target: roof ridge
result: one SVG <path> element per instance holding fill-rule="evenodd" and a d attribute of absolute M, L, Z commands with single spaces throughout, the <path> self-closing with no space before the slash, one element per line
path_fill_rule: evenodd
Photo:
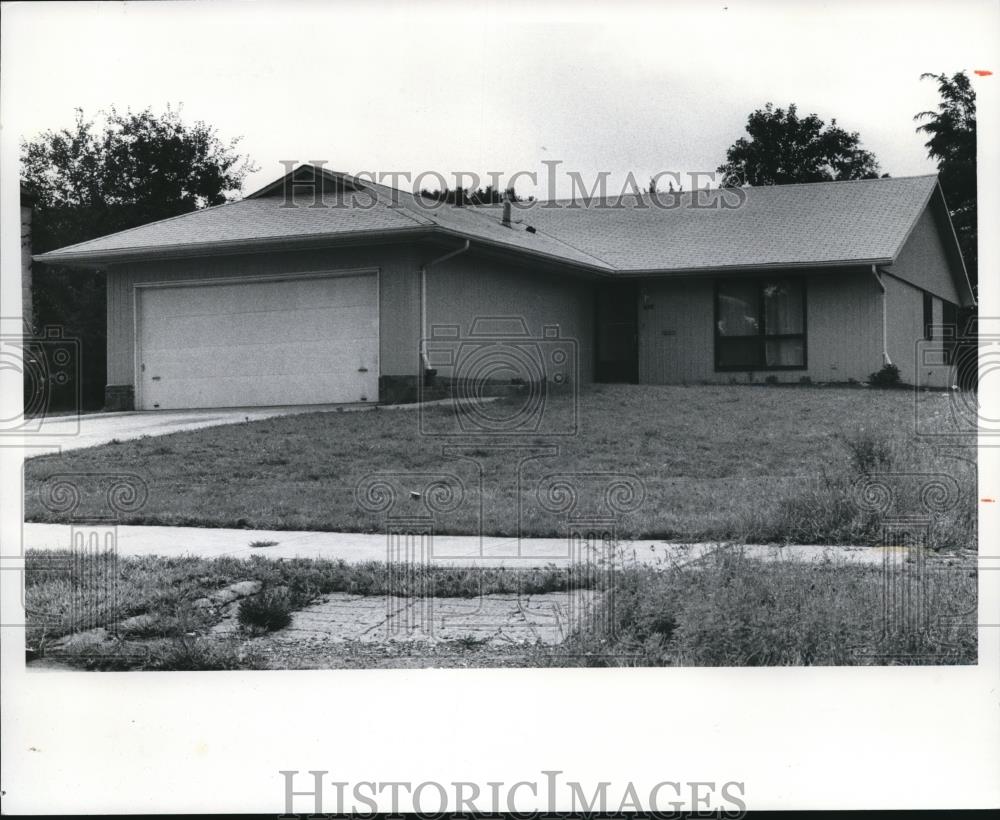
<path fill-rule="evenodd" d="M 535 226 L 531 226 L 534 233 L 539 234 L 553 241 L 572 249 L 585 256 L 596 261 L 602 265 L 607 267 L 611 270 L 617 271 L 619 269 L 610 262 L 571 243 Z M 492 221 L 491 217 L 481 211 L 477 213 L 474 209 L 470 209 L 468 213 L 476 213 L 476 217 L 482 219 Z M 514 221 L 518 224 L 523 223 L 523 219 Z M 437 224 L 441 227 L 448 230 L 448 226 Z"/>

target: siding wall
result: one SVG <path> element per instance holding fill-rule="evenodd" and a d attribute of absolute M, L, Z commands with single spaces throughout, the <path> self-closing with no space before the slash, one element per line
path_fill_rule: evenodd
<path fill-rule="evenodd" d="M 944 224 L 939 231 L 933 212 L 933 207 L 928 207 L 922 214 L 900 253 L 896 263 L 887 268 L 892 274 L 949 302 L 959 304 L 960 298 L 954 282 L 942 238 L 942 232 L 948 228 Z"/>
<path fill-rule="evenodd" d="M 441 249 L 406 245 L 378 246 L 264 254 L 253 254 L 141 263 L 111 267 L 107 277 L 108 337 L 108 384 L 125 386 L 134 384 L 134 284 L 358 268 L 380 268 L 380 375 L 409 376 L 419 373 L 420 303 L 420 263 L 441 254 Z M 428 324 L 459 324 L 465 334 L 476 316 L 523 316 L 533 338 L 541 337 L 545 325 L 559 325 L 561 337 L 578 340 L 581 382 L 592 380 L 594 298 L 592 282 L 575 277 L 552 273 L 468 253 L 431 268 L 428 277 Z"/>
<path fill-rule="evenodd" d="M 380 375 L 409 376 L 419 372 L 420 302 L 419 263 L 441 252 L 412 245 L 377 246 L 226 256 L 119 265 L 108 270 L 108 384 L 132 386 L 134 378 L 134 287 L 137 283 L 374 267 L 380 270 Z M 545 325 L 559 325 L 561 337 L 577 340 L 580 381 L 593 380 L 595 286 L 592 281 L 567 274 L 555 273 L 468 252 L 432 268 L 428 275 L 428 324 L 459 325 L 465 335 L 476 317 L 522 316 L 533 338 L 539 338 Z M 871 273 L 863 272 L 806 273 L 808 369 L 773 372 L 782 381 L 797 381 L 805 375 L 814 381 L 864 380 L 881 366 L 881 299 Z M 643 383 L 727 383 L 733 379 L 746 380 L 746 374 L 714 371 L 714 282 L 701 277 L 641 282 L 652 308 L 638 310 L 639 348 L 639 380 Z M 889 354 L 907 382 L 915 381 L 918 340 L 923 339 L 921 289 L 886 275 Z M 949 301 L 959 301 L 929 210 L 922 218 L 892 274 L 921 280 L 921 286 Z M 761 382 L 770 372 L 755 372 L 754 379 Z M 940 321 L 940 304 L 935 300 L 935 321 Z M 946 372 L 934 377 L 944 385 Z M 929 381 L 922 371 L 920 383 Z"/>
<path fill-rule="evenodd" d="M 838 273 L 806 274 L 807 357 L 808 368 L 804 370 L 754 372 L 754 381 L 762 381 L 772 373 L 781 381 L 796 382 L 804 376 L 816 381 L 864 380 L 881 366 L 881 308 L 879 292 L 871 273 Z M 643 285 L 653 307 L 639 310 L 639 378 L 642 383 L 727 383 L 734 379 L 745 381 L 748 374 L 740 372 L 714 372 L 714 282 L 710 279 L 651 280 Z M 919 325 L 921 312 L 916 313 Z"/>
<path fill-rule="evenodd" d="M 940 364 L 942 345 L 940 341 L 930 342 L 924 341 L 923 313 L 923 290 L 890 276 L 883 276 L 887 292 L 887 348 L 891 361 L 899 368 L 902 382 L 933 387 L 947 387 L 952 380 L 949 368 Z M 934 298 L 933 303 L 933 322 L 940 324 L 943 319 L 941 300 Z"/>
<path fill-rule="evenodd" d="M 107 276 L 108 337 L 108 385 L 134 385 L 134 284 L 146 282 L 175 281 L 359 268 L 380 268 L 380 375 L 415 375 L 419 369 L 419 280 L 416 248 L 408 245 L 392 245 L 380 247 L 344 248 L 277 253 L 237 255 L 140 263 L 116 266 L 110 269 Z"/>
<path fill-rule="evenodd" d="M 540 338 L 546 325 L 559 325 L 559 337 L 577 340 L 580 382 L 592 382 L 595 301 L 593 282 L 576 276 L 545 272 L 526 266 L 514 265 L 468 252 L 429 269 L 427 280 L 428 306 L 428 333 L 432 333 L 434 325 L 460 325 L 462 335 L 468 334 L 475 317 L 522 317 L 533 338 Z"/>

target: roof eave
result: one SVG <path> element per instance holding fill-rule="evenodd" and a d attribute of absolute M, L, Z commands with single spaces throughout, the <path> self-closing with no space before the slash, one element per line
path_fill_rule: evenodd
<path fill-rule="evenodd" d="M 617 269 L 610 266 L 603 266 L 575 260 L 522 246 L 518 246 L 450 228 L 438 227 L 435 232 L 458 239 L 469 240 L 477 245 L 518 255 L 545 262 L 549 264 L 564 267 L 611 276 L 618 273 Z"/>
<path fill-rule="evenodd" d="M 960 290 L 964 291 L 963 295 L 967 300 L 967 304 L 963 304 L 963 307 L 975 307 L 978 303 L 968 273 L 961 248 L 939 179 L 934 190 L 939 194 L 938 199 L 940 203 L 940 211 L 947 223 L 951 240 L 951 256 L 958 260 Z"/>
<path fill-rule="evenodd" d="M 342 244 L 358 244 L 373 240 L 403 241 L 424 236 L 434 231 L 425 227 L 415 226 L 411 228 L 376 231 L 360 231 L 264 238 L 251 240 L 234 240 L 221 242 L 187 243 L 151 248 L 126 248 L 99 252 L 66 254 L 48 253 L 32 256 L 33 260 L 44 264 L 72 267 L 102 268 L 115 264 L 140 261 L 155 261 L 182 258 L 289 250 L 298 250 Z"/>
<path fill-rule="evenodd" d="M 768 262 L 749 265 L 745 264 L 662 269 L 619 270 L 616 275 L 621 278 L 655 277 L 660 278 L 710 274 L 748 273 L 775 270 L 793 270 L 840 269 L 890 264 L 892 260 L 891 256 L 867 259 L 850 259 L 804 262 Z"/>

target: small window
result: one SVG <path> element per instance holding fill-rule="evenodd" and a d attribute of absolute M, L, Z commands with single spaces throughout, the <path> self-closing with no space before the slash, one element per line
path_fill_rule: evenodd
<path fill-rule="evenodd" d="M 925 291 L 923 294 L 923 320 L 924 338 L 927 340 L 933 340 L 933 301 L 934 297 L 929 293 Z"/>
<path fill-rule="evenodd" d="M 806 365 L 805 311 L 805 283 L 798 279 L 777 279 L 771 280 L 739 279 L 719 282 L 716 289 L 715 356 L 717 371 L 803 369 Z"/>

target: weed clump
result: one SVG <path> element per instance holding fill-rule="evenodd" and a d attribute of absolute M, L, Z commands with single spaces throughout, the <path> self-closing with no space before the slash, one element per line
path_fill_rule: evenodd
<path fill-rule="evenodd" d="M 282 589 L 272 590 L 266 589 L 257 595 L 245 599 L 240 603 L 238 611 L 238 621 L 241 625 L 250 629 L 265 632 L 277 631 L 288 626 L 291 622 L 293 609 L 291 600 L 287 591 Z"/>

